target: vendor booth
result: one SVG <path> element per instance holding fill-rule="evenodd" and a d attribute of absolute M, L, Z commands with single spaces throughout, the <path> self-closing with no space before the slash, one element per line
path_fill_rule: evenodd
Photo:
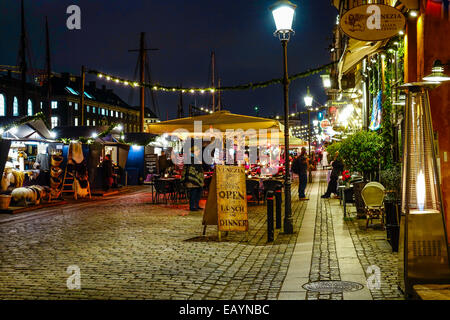
<path fill-rule="evenodd" d="M 58 127 L 54 129 L 56 136 L 60 139 L 66 140 L 63 150 L 63 156 L 64 160 L 62 165 L 65 169 L 69 151 L 69 141 L 83 141 L 82 148 L 83 156 L 86 161 L 89 183 L 93 194 L 98 195 L 102 195 L 106 194 L 101 190 L 108 189 L 105 185 L 105 179 L 104 168 L 102 164 L 105 159 L 106 155 L 110 155 L 112 164 L 114 180 L 112 186 L 114 188 L 119 188 L 125 184 L 125 176 L 124 169 L 126 166 L 130 146 L 121 142 L 114 137 L 114 130 L 103 137 L 98 136 L 99 132 L 105 132 L 109 127 L 96 127 L 79 126 L 75 127 Z"/>
<path fill-rule="evenodd" d="M 35 119 L 13 126 L 7 123 L 1 123 L 0 127 L 5 127 L 9 129 L 5 130 L 3 128 L 0 140 L 1 152 L 0 166 L 2 179 L 0 192 L 2 193 L 0 208 L 0 212 L 5 213 L 15 213 L 28 210 L 28 209 L 38 205 L 54 203 L 55 199 L 51 197 L 50 191 L 51 161 L 51 155 L 61 150 L 63 145 L 54 140 L 53 135 L 41 119 Z"/>

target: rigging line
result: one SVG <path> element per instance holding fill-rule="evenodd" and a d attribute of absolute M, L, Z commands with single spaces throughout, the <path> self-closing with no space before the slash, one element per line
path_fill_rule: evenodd
<path fill-rule="evenodd" d="M 136 91 L 132 88 L 130 88 L 128 99 L 128 103 L 131 105 L 134 105 L 134 91 Z M 136 61 L 136 64 L 133 76 L 133 79 L 136 80 L 137 76 L 137 72 L 139 65 L 139 57 Z"/>

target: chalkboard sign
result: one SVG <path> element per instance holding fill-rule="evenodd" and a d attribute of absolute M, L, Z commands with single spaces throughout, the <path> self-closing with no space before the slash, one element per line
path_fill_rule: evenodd
<path fill-rule="evenodd" d="M 145 154 L 145 166 L 146 174 L 156 174 L 157 172 L 158 155 L 156 154 Z"/>

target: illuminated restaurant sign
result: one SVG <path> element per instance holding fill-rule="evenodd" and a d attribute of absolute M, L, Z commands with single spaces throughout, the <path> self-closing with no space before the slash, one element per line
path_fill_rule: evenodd
<path fill-rule="evenodd" d="M 343 15 L 340 21 L 340 26 L 343 32 L 352 38 L 363 41 L 377 41 L 391 38 L 404 28 L 406 20 L 402 12 L 391 6 L 379 4 L 369 4 L 352 8 Z"/>

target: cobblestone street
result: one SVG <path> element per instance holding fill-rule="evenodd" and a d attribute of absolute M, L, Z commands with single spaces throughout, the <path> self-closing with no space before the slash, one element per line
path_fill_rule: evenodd
<path fill-rule="evenodd" d="M 381 290 L 367 291 L 366 299 L 400 299 L 401 295 L 396 288 L 396 254 L 391 252 L 389 245 L 382 245 L 385 238 L 385 231 L 361 230 L 357 221 L 342 222 L 342 210 L 337 199 L 325 200 L 319 198 L 326 185 L 323 171 L 317 171 L 314 183 L 308 185 L 307 191 L 311 201 L 298 201 L 297 185 L 293 185 L 293 216 L 295 233 L 288 236 L 276 230 L 274 243 L 267 243 L 265 205 L 249 205 L 249 243 L 243 233 L 231 233 L 218 243 L 215 227 L 208 227 L 206 237 L 202 236 L 202 212 L 182 216 L 188 205 L 153 205 L 149 194 L 144 189 L 103 200 L 66 205 L 63 209 L 52 209 L 49 214 L 42 213 L 27 220 L 4 221 L 0 226 L 0 299 L 257 299 L 351 299 L 358 296 L 358 291 L 349 296 L 344 293 L 327 294 L 304 290 L 301 285 L 319 280 L 345 280 L 354 274 L 347 271 L 341 249 L 349 246 L 341 241 L 339 223 L 348 228 L 352 240 L 350 249 L 355 252 L 352 262 L 357 261 L 358 268 L 362 270 L 373 264 L 380 266 L 382 273 Z M 67 267 L 76 265 L 81 269 L 81 290 L 68 290 L 66 283 L 68 278 Z M 303 247 L 302 238 L 309 237 L 311 246 L 300 261 L 296 252 Z M 303 281 L 297 281 L 291 274 L 304 270 Z M 310 219 L 302 225 L 306 213 Z M 367 285 L 360 276 L 359 284 Z"/>

